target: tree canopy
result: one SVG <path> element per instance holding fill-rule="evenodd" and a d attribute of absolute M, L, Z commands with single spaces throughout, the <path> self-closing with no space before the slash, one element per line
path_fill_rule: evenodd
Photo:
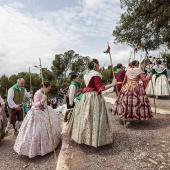
<path fill-rule="evenodd" d="M 85 70 L 87 63 L 88 57 L 84 57 L 79 55 L 80 54 L 76 54 L 73 50 L 69 50 L 63 54 L 57 54 L 56 53 L 55 58 L 52 62 L 51 70 L 52 70 L 54 77 L 55 81 L 56 79 L 57 84 L 59 87 L 63 87 L 68 86 L 68 79 L 65 78 L 69 77 L 72 74 L 76 74 L 80 76 L 82 76 L 84 70 Z"/>
<path fill-rule="evenodd" d="M 121 15 L 120 21 L 113 32 L 113 36 L 115 36 L 115 38 L 114 42 L 117 43 L 126 43 L 131 46 L 136 46 L 140 47 L 141 45 L 141 38 L 145 38 L 146 42 L 149 47 L 149 49 L 153 50 L 157 49 L 162 45 L 164 45 L 170 49 L 170 1 L 168 0 L 121 0 L 121 7 L 127 9 L 127 11 Z"/>
<path fill-rule="evenodd" d="M 75 53 L 73 50 L 69 50 L 63 54 L 56 54 L 54 59 L 52 62 L 51 71 L 47 68 L 42 68 L 43 77 L 44 81 L 49 81 L 52 87 L 50 92 L 49 93 L 50 96 L 56 96 L 58 92 L 61 88 L 65 88 L 69 86 L 71 79 L 70 81 L 70 76 L 73 74 L 77 74 L 80 78 L 80 82 L 80 86 L 83 87 L 83 82 L 81 78 L 83 78 L 83 73 L 87 66 L 88 58 L 90 57 L 84 57 L 80 55 Z M 17 79 L 21 77 L 25 79 L 25 87 L 28 91 L 32 88 L 35 93 L 41 86 L 42 80 L 40 75 L 36 73 L 22 72 L 20 72 L 16 75 L 12 75 L 8 78 L 5 74 L 0 77 L 0 92 L 1 96 L 5 95 L 6 94 L 8 89 L 17 83 Z"/>
<path fill-rule="evenodd" d="M 84 83 L 83 78 L 84 72 L 87 68 L 88 60 L 89 62 L 89 57 L 87 56 L 84 57 L 78 54 L 76 54 L 73 50 L 69 50 L 63 54 L 56 54 L 54 59 L 52 62 L 51 71 L 47 68 L 42 68 L 42 72 L 44 81 L 49 81 L 52 87 L 48 95 L 51 96 L 57 96 L 61 88 L 64 89 L 68 88 L 69 84 L 70 84 L 71 80 L 70 78 L 72 74 L 74 74 L 78 75 L 80 79 L 79 78 L 80 87 L 82 88 L 84 87 Z M 0 92 L 1 96 L 2 96 L 6 94 L 8 89 L 17 83 L 17 79 L 21 77 L 25 79 L 25 87 L 28 91 L 32 88 L 34 92 L 41 88 L 42 79 L 40 74 L 35 73 L 25 72 L 21 72 L 16 75 L 12 75 L 8 78 L 5 74 L 0 77 Z M 102 83 L 107 83 L 112 81 L 112 75 L 111 68 L 110 66 L 102 72 L 103 78 Z"/>

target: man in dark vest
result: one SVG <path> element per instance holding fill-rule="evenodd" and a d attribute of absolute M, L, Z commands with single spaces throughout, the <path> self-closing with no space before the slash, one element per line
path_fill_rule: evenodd
<path fill-rule="evenodd" d="M 12 124 L 14 129 L 16 133 L 17 132 L 17 128 L 20 126 L 24 116 L 23 115 L 23 110 L 22 105 L 25 99 L 30 97 L 30 94 L 32 94 L 32 91 L 29 92 L 31 93 L 27 93 L 27 91 L 24 87 L 25 83 L 25 80 L 23 78 L 19 78 L 17 81 L 17 83 L 8 90 L 8 98 L 7 96 L 8 106 L 9 120 L 6 131 L 8 131 L 9 125 Z"/>

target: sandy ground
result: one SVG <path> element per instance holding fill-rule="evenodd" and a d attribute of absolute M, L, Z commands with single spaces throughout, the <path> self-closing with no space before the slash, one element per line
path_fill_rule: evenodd
<path fill-rule="evenodd" d="M 67 163 L 70 169 L 71 170 L 126 170 L 124 169 L 131 170 L 169 170 L 170 168 L 170 115 L 166 115 L 154 114 L 154 118 L 152 120 L 139 122 L 133 121 L 130 125 L 128 129 L 128 134 L 131 147 L 132 151 L 129 150 L 126 134 L 124 128 L 122 124 L 117 117 L 113 116 L 114 140 L 112 144 L 95 149 L 95 148 L 84 145 L 79 145 L 72 141 L 69 141 L 68 156 Z M 9 136 L 2 140 L 0 144 L 0 170 L 20 170 L 24 169 L 31 170 L 51 170 L 55 169 L 57 161 L 54 161 L 53 153 L 50 153 L 42 157 L 40 156 L 30 159 L 24 156 L 19 156 L 14 152 L 13 147 L 16 137 L 16 136 L 9 135 Z M 162 97 L 156 100 L 156 106 L 165 109 L 169 109 L 169 97 Z M 60 146 L 56 149 L 57 157 L 58 157 L 61 147 L 61 143 Z M 149 98 L 152 107 L 155 100 L 153 98 Z M 108 94 L 105 96 L 112 97 L 116 97 L 115 94 Z M 107 104 L 107 107 L 110 108 L 112 104 Z"/>

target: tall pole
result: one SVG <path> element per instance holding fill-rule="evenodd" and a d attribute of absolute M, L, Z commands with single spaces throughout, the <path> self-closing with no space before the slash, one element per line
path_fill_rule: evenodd
<path fill-rule="evenodd" d="M 132 60 L 135 60 L 135 55 L 136 51 L 134 49 L 134 59 Z"/>
<path fill-rule="evenodd" d="M 51 137 L 54 154 L 54 156 L 55 162 L 57 160 L 56 155 L 56 153 L 54 145 L 54 138 L 52 130 L 52 126 L 49 112 L 47 102 L 45 102 L 46 110 L 47 108 L 48 118 L 50 126 Z M 44 81 L 43 76 L 41 63 L 41 59 L 39 57 L 40 65 L 40 70 L 42 81 L 44 96 L 45 94 L 44 85 Z"/>
<path fill-rule="evenodd" d="M 113 67 L 113 64 L 110 51 L 109 49 L 109 55 L 111 63 L 111 67 L 114 80 L 115 79 L 115 75 Z M 116 95 L 118 96 L 119 95 L 117 87 L 117 85 L 115 86 L 116 88 Z M 107 41 L 108 47 L 110 47 L 108 42 Z"/>
<path fill-rule="evenodd" d="M 122 118 L 123 122 L 125 131 L 128 143 L 130 151 L 131 151 L 131 146 L 130 141 L 128 135 L 127 127 L 126 126 L 124 117 Z M 110 50 L 108 51 L 109 53 L 111 64 L 112 71 L 113 75 L 114 80 L 115 78 L 115 73 L 114 73 L 112 60 Z M 118 97 L 119 98 L 117 99 L 118 101 L 120 96 L 117 89 L 117 84 L 116 86 L 116 94 Z M 108 42 L 107 41 L 108 47 L 110 47 Z"/>
<path fill-rule="evenodd" d="M 32 84 L 31 73 L 30 68 L 29 66 L 29 70 L 30 80 L 30 90 L 32 90 Z"/>
<path fill-rule="evenodd" d="M 29 70 L 30 82 L 30 92 L 32 89 L 32 84 L 31 73 L 30 68 L 29 66 Z M 30 96 L 30 100 L 31 98 L 30 103 L 30 108 L 32 105 L 33 96 Z M 33 95 L 33 94 L 32 93 L 32 95 Z"/>

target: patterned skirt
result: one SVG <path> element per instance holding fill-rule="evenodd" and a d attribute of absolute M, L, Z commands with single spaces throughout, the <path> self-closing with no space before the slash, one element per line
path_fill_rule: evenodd
<path fill-rule="evenodd" d="M 28 158 L 32 158 L 38 155 L 42 156 L 53 151 L 53 146 L 52 137 L 48 115 L 47 109 L 43 110 L 45 111 L 40 110 L 30 109 L 25 117 L 19 130 L 19 133 L 15 142 L 14 146 L 14 150 L 20 155 L 24 155 L 30 157 Z M 56 148 L 60 142 L 61 141 L 61 137 L 59 123 L 58 118 L 56 114 L 53 109 L 49 106 L 48 105 L 48 109 L 49 111 L 51 124 L 54 142 L 54 148 Z"/>
<path fill-rule="evenodd" d="M 4 110 L 5 109 L 0 108 L 0 142 L 5 136 L 5 128 L 7 125 L 7 119 L 6 114 Z"/>
<path fill-rule="evenodd" d="M 70 131 L 70 136 L 72 140 L 79 144 L 84 144 L 89 145 L 94 147 L 98 147 L 100 146 L 109 144 L 113 142 L 113 133 L 111 119 L 108 113 L 106 108 L 104 99 L 102 95 L 98 95 L 96 91 L 94 91 L 90 92 L 84 93 L 82 98 L 73 111 L 74 119 L 70 121 L 72 125 Z"/>
<path fill-rule="evenodd" d="M 114 115 L 119 115 L 117 116 L 123 117 L 127 120 L 146 120 L 153 117 L 149 101 L 145 91 L 143 88 L 140 84 L 132 85 L 132 84 L 128 82 L 122 88 L 119 94 L 119 96 L 117 100 L 113 106 L 112 110 Z"/>

